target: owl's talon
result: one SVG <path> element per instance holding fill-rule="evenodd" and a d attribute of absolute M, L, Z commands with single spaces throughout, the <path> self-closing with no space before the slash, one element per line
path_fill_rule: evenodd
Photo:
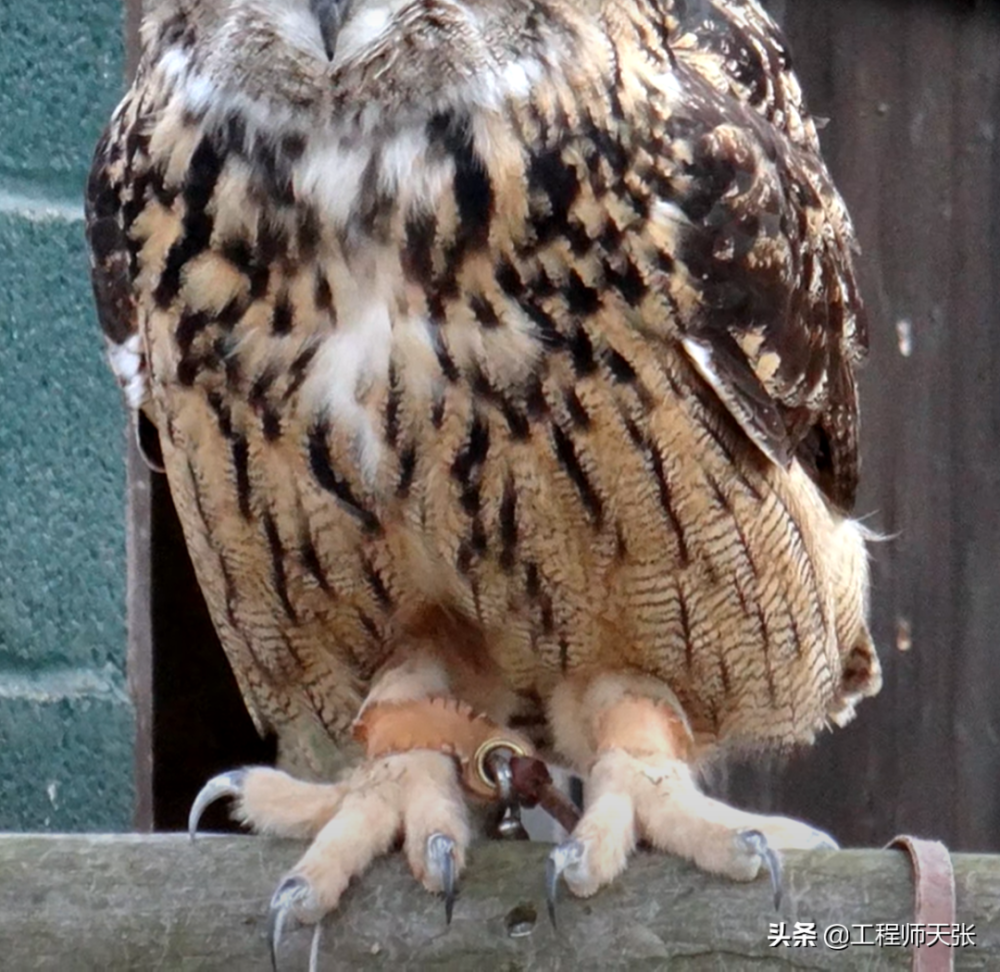
<path fill-rule="evenodd" d="M 546 895 L 548 914 L 553 928 L 557 928 L 556 911 L 559 879 L 568 868 L 577 866 L 583 862 L 586 850 L 584 844 L 579 840 L 571 838 L 554 848 L 548 858 L 546 866 Z"/>
<path fill-rule="evenodd" d="M 189 813 L 188 824 L 188 832 L 192 841 L 196 840 L 198 827 L 201 817 L 208 806 L 220 799 L 227 797 L 240 798 L 243 794 L 247 770 L 239 769 L 220 774 L 210 779 L 201 789 L 196 796 Z"/>
<path fill-rule="evenodd" d="M 457 868 L 456 864 L 457 846 L 455 840 L 446 834 L 437 832 L 430 835 L 427 841 L 426 855 L 428 872 L 439 875 L 445 899 L 446 924 L 451 924 L 457 891 Z"/>
<path fill-rule="evenodd" d="M 321 938 L 322 926 L 321 922 L 317 922 L 314 928 L 310 949 L 308 972 L 318 972 L 318 963 L 319 949 Z"/>
<path fill-rule="evenodd" d="M 782 875 L 783 873 L 781 859 L 778 853 L 770 845 L 765 836 L 760 830 L 751 829 L 741 831 L 736 834 L 736 838 L 745 850 L 758 856 L 768 870 L 774 895 L 774 905 L 776 910 L 780 910 L 783 891 Z"/>
<path fill-rule="evenodd" d="M 273 971 L 277 972 L 278 966 L 277 956 L 284 926 L 290 914 L 294 914 L 298 906 L 312 895 L 312 890 L 308 881 L 300 875 L 290 875 L 282 880 L 275 891 L 270 902 L 268 921 L 268 941 Z M 318 946 L 314 934 L 314 947 L 318 952 Z"/>

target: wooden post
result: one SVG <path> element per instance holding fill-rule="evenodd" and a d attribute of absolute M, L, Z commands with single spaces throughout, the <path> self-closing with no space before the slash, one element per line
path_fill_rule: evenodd
<path fill-rule="evenodd" d="M 836 923 L 873 940 L 876 924 L 904 924 L 913 920 L 913 885 L 907 856 L 893 851 L 790 852 L 785 859 L 785 902 L 776 914 L 766 878 L 742 886 L 704 875 L 694 867 L 662 855 L 640 852 L 622 879 L 585 902 L 561 895 L 558 932 L 548 925 L 542 884 L 547 845 L 490 843 L 473 847 L 451 927 L 446 927 L 443 903 L 417 886 L 397 854 L 380 861 L 349 890 L 339 911 L 324 923 L 319 969 L 390 969 L 481 970 L 674 969 L 910 969 L 910 949 L 856 944 L 837 952 L 823 945 L 823 930 Z M 22 970 L 267 970 L 266 915 L 272 889 L 302 851 L 301 844 L 253 837 L 203 836 L 194 846 L 182 835 L 49 836 L 0 835 L 0 965 L 15 972 Z M 958 922 L 974 926 L 975 945 L 953 950 L 956 970 L 1000 968 L 1000 857 L 955 855 Z M 311 931 L 292 929 L 281 946 L 281 969 L 306 970 Z M 816 923 L 818 945 L 769 945 L 769 924 L 784 921 L 790 935 L 798 922 Z"/>

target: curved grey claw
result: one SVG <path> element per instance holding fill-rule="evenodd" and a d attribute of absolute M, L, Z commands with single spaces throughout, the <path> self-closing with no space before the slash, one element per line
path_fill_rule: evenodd
<path fill-rule="evenodd" d="M 209 780 L 198 793 L 190 809 L 188 821 L 188 830 L 191 840 L 195 840 L 200 819 L 206 808 L 219 799 L 226 797 L 240 797 L 243 792 L 243 787 L 246 776 L 246 770 L 239 769 L 220 774 Z"/>
<path fill-rule="evenodd" d="M 782 872 L 781 859 L 777 852 L 771 847 L 763 833 L 758 830 L 748 830 L 739 832 L 738 837 L 742 842 L 747 850 L 757 854 L 761 859 L 768 870 L 774 894 L 774 901 L 775 909 L 779 911 L 783 893 Z"/>
<path fill-rule="evenodd" d="M 311 889 L 307 879 L 298 875 L 292 875 L 282 880 L 275 891 L 270 902 L 268 921 L 268 940 L 273 971 L 277 972 L 278 967 L 277 954 L 286 920 L 298 904 L 310 895 Z M 318 952 L 318 935 L 314 931 L 314 939 L 311 951 Z M 314 960 L 311 953 L 310 964 Z"/>
<path fill-rule="evenodd" d="M 437 832 L 428 836 L 426 852 L 428 869 L 440 874 L 445 901 L 446 915 L 446 924 L 450 925 L 452 918 L 457 889 L 456 844 L 452 838 L 445 834 Z"/>
<path fill-rule="evenodd" d="M 554 848 L 549 855 L 546 866 L 546 898 L 549 917 L 553 928 L 557 927 L 556 914 L 556 908 L 559 880 L 564 871 L 568 868 L 582 862 L 585 855 L 585 848 L 583 842 L 571 838 Z"/>
<path fill-rule="evenodd" d="M 308 972 L 318 972 L 318 964 L 319 950 L 321 939 L 322 924 L 318 921 L 314 927 L 310 950 Z"/>

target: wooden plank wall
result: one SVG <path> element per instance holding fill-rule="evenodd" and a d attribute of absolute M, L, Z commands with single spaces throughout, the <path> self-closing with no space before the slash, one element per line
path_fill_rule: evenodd
<path fill-rule="evenodd" d="M 746 802 L 808 817 L 850 844 L 879 844 L 902 831 L 943 839 L 954 849 L 1000 850 L 1000 4 L 885 0 L 785 0 L 779 7 L 812 111 L 831 120 L 821 136 L 829 164 L 854 216 L 862 246 L 861 279 L 870 317 L 871 357 L 862 379 L 863 487 L 859 508 L 888 539 L 873 548 L 873 622 L 886 680 L 881 696 L 864 704 L 854 726 L 824 737 L 816 748 L 782 768 L 734 773 L 728 791 Z"/>
<path fill-rule="evenodd" d="M 825 827 L 849 845 L 879 845 L 901 831 L 943 839 L 956 849 L 1000 851 L 1000 277 L 1000 4 L 962 0 L 772 0 L 770 6 L 784 20 L 803 83 L 815 114 L 832 119 L 822 135 L 828 160 L 854 215 L 862 245 L 861 275 L 870 313 L 872 357 L 862 379 L 864 480 L 860 509 L 888 539 L 873 549 L 873 619 L 886 679 L 881 696 L 863 705 L 857 722 L 782 766 L 736 768 L 715 778 L 715 788 L 747 804 L 799 815 Z M 132 568 L 152 570 L 152 751 L 155 824 L 162 829 L 182 825 L 190 797 L 211 772 L 267 754 L 254 741 L 191 576 L 163 481 L 152 485 L 152 557 Z"/>

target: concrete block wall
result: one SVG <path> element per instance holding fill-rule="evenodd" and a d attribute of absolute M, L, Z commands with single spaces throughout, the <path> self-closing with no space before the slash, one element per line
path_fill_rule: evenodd
<path fill-rule="evenodd" d="M 125 686 L 125 411 L 105 363 L 91 297 L 83 232 L 82 191 L 93 145 L 124 87 L 123 3 L 119 0 L 19 0 L 0 4 L 0 516 L 0 830 L 114 830 L 130 828 L 133 803 L 133 712 Z"/>

